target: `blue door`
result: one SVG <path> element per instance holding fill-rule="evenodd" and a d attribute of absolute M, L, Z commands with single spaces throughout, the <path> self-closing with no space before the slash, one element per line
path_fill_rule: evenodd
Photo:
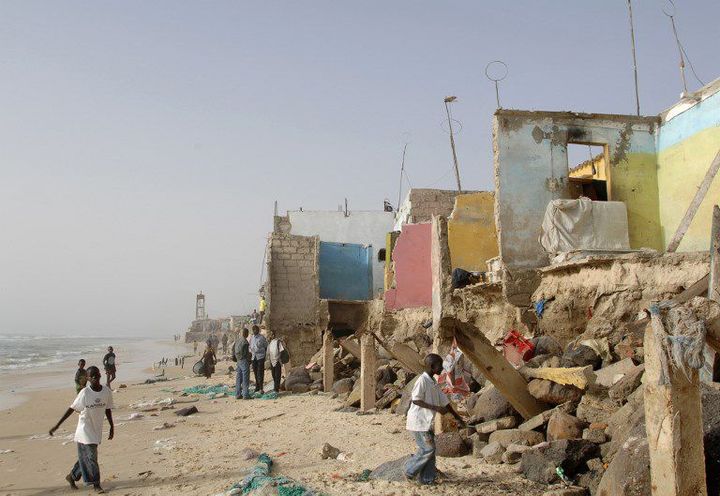
<path fill-rule="evenodd" d="M 368 300 L 372 298 L 372 247 L 358 244 L 324 242 L 320 242 L 319 259 L 319 286 L 321 299 L 344 300 Z"/>

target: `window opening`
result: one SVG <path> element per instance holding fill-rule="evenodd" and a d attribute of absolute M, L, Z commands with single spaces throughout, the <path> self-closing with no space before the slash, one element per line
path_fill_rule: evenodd
<path fill-rule="evenodd" d="M 606 154 L 606 147 L 603 145 L 568 143 L 567 147 L 568 169 L 568 182 L 570 198 L 575 199 L 583 196 L 595 201 L 608 201 Z"/>

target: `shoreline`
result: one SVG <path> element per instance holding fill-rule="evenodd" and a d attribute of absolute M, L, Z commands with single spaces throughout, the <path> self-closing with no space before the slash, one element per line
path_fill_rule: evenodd
<path fill-rule="evenodd" d="M 21 405 L 30 398 L 31 394 L 38 391 L 59 390 L 70 388 L 74 391 L 74 376 L 79 358 L 86 358 L 87 366 L 96 365 L 101 369 L 101 374 L 105 375 L 102 365 L 102 356 L 84 356 L 79 354 L 55 363 L 33 368 L 0 371 L 0 412 Z M 121 340 L 118 345 L 114 345 L 119 356 L 118 365 L 118 376 L 113 383 L 113 388 L 118 388 L 121 383 L 127 384 L 131 382 L 143 381 L 154 376 L 153 364 L 165 357 L 171 360 L 176 356 L 192 353 L 191 345 L 181 342 L 148 338 Z M 108 338 L 109 343 L 118 341 Z"/>

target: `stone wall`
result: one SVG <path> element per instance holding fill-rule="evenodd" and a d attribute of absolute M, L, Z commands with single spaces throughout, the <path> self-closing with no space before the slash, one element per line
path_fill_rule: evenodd
<path fill-rule="evenodd" d="M 320 309 L 318 274 L 318 257 L 319 241 L 317 237 L 297 236 L 273 232 L 269 240 L 267 264 L 268 279 L 266 285 L 268 305 L 266 323 L 270 330 L 284 337 L 294 365 L 304 364 L 321 346 L 321 334 L 319 329 Z"/>
<path fill-rule="evenodd" d="M 410 190 L 399 210 L 396 215 L 394 230 L 399 231 L 404 224 L 426 223 L 431 221 L 432 216 L 435 215 L 446 217 L 450 216 L 455 206 L 455 197 L 461 194 L 472 193 L 472 191 L 467 191 L 459 192 L 455 190 L 421 189 L 414 189 Z"/>

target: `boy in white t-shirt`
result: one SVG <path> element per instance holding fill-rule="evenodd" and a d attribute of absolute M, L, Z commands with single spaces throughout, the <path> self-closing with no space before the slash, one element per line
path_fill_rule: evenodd
<path fill-rule="evenodd" d="M 428 354 L 424 359 L 425 372 L 418 377 L 413 388 L 411 396 L 411 405 L 407 415 L 406 429 L 412 432 L 419 449 L 407 462 L 405 468 L 406 478 L 411 479 L 418 477 L 422 484 L 432 484 L 435 480 L 437 473 L 435 451 L 435 442 L 433 428 L 434 417 L 436 412 L 443 414 L 450 413 L 464 426 L 464 421 L 456 411 L 451 407 L 448 399 L 433 377 L 440 374 L 443 369 L 443 360 L 438 354 Z"/>
<path fill-rule="evenodd" d="M 114 426 L 112 416 L 113 401 L 110 387 L 100 385 L 101 374 L 97 366 L 92 366 L 87 369 L 88 377 L 88 385 L 80 391 L 70 407 L 54 427 L 48 432 L 52 436 L 62 423 L 76 411 L 80 414 L 74 438 L 78 449 L 78 459 L 66 479 L 72 488 L 77 489 L 76 482 L 82 477 L 85 483 L 93 486 L 98 493 L 105 493 L 100 484 L 100 475 L 97 454 L 97 447 L 101 443 L 103 420 L 103 415 L 107 417 L 110 427 L 108 439 L 114 439 Z"/>

